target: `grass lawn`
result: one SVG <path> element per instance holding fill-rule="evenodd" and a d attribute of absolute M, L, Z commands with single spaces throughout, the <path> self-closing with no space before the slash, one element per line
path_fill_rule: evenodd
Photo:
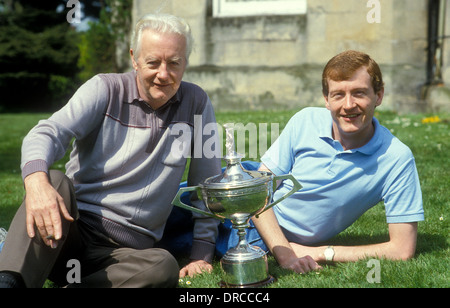
<path fill-rule="evenodd" d="M 300 275 L 281 269 L 277 264 L 273 257 L 269 257 L 269 272 L 278 279 L 268 288 L 327 287 L 409 287 L 413 288 L 432 287 L 450 287 L 449 268 L 450 251 L 449 246 L 449 230 L 450 200 L 449 196 L 450 170 L 450 145 L 449 114 L 417 115 L 400 115 L 390 112 L 380 112 L 376 115 L 382 125 L 386 126 L 401 140 L 410 147 L 415 156 L 422 187 L 425 213 L 425 221 L 419 223 L 419 231 L 416 255 L 411 261 L 398 261 L 380 260 L 380 283 L 370 283 L 367 279 L 373 267 L 368 265 L 368 260 L 362 260 L 358 262 L 329 265 L 325 265 L 321 271 Z M 23 137 L 39 120 L 50 116 L 46 114 L 0 114 L 0 227 L 8 228 L 13 216 L 23 197 L 24 192 L 20 174 L 20 148 Z M 372 243 L 388 240 L 388 233 L 383 204 L 380 203 L 366 213 L 350 227 L 332 240 L 333 245 L 354 245 Z M 217 119 L 220 124 L 229 123 L 270 123 L 279 123 L 280 132 L 295 111 L 277 111 L 273 112 L 255 112 L 217 113 Z M 179 288 L 195 288 L 218 287 L 221 277 L 218 260 L 215 260 L 213 273 L 186 279 L 180 281 Z M 67 155 L 63 160 L 55 164 L 54 168 L 63 170 Z M 259 155 L 251 160 L 259 160 Z"/>

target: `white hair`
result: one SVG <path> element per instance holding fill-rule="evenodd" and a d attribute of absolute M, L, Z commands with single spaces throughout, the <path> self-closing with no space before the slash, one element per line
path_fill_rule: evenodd
<path fill-rule="evenodd" d="M 141 40 L 142 34 L 144 30 L 152 30 L 158 33 L 175 33 L 181 35 L 185 38 L 186 42 L 186 60 L 187 62 L 192 51 L 193 40 L 190 27 L 186 21 L 181 18 L 172 15 L 164 14 L 147 14 L 142 17 L 136 24 L 132 34 L 130 47 L 133 51 L 135 61 L 139 56 L 141 45 Z"/>

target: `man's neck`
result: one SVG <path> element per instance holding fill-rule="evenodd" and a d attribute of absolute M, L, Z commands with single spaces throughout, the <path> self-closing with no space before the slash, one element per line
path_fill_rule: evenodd
<path fill-rule="evenodd" d="M 340 132 L 335 124 L 333 123 L 332 133 L 333 139 L 340 142 L 344 150 L 349 150 L 359 148 L 363 146 L 369 142 L 372 138 L 374 134 L 375 130 L 374 124 L 370 125 L 366 131 L 355 133 L 346 133 Z"/>

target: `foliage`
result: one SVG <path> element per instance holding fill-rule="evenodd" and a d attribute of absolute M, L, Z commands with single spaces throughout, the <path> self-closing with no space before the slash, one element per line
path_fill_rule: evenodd
<path fill-rule="evenodd" d="M 99 73 L 107 73 L 122 72 L 128 68 L 122 57 L 128 58 L 128 34 L 131 22 L 131 14 L 132 0 L 106 0 L 104 6 L 101 8 L 99 21 L 90 22 L 88 30 L 81 34 L 81 39 L 78 46 L 80 51 L 80 57 L 78 62 L 78 66 L 80 70 L 79 76 L 80 80 L 84 82 L 93 76 Z"/>
<path fill-rule="evenodd" d="M 76 63 L 78 59 L 77 36 L 75 31 L 66 20 L 66 13 L 56 11 L 57 7 L 65 2 L 60 0 L 35 1 L 27 0 L 14 0 L 2 5 L 0 12 L 0 65 L 2 69 L 0 76 L 0 110 L 45 110 L 54 109 L 53 104 L 64 97 L 77 86 L 71 81 L 77 72 Z"/>
<path fill-rule="evenodd" d="M 100 20 L 95 22 L 89 22 L 89 29 L 81 34 L 81 38 L 78 47 L 80 52 L 80 56 L 77 64 L 80 70 L 78 77 L 84 82 L 93 76 L 100 73 L 110 73 L 117 72 L 115 57 L 115 37 L 112 32 L 110 25 L 109 27 L 105 11 L 102 11 Z"/>
<path fill-rule="evenodd" d="M 66 8 L 67 0 L 47 0 L 43 1 L 27 0 L 0 0 L 0 66 L 2 70 L 0 74 L 0 112 L 33 111 L 53 111 L 60 108 L 70 97 L 80 84 L 96 74 L 122 71 L 128 68 L 128 39 L 131 20 L 132 0 L 82 1 L 84 16 L 95 17 L 87 31 L 80 33 L 67 21 L 68 8 Z"/>

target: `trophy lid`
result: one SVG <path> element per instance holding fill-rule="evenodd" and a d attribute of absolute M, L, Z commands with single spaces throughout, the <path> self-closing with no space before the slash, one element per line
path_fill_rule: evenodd
<path fill-rule="evenodd" d="M 241 158 L 238 156 L 231 159 L 228 157 L 223 158 L 227 161 L 227 165 L 223 173 L 209 178 L 204 181 L 202 185 L 211 188 L 232 188 L 252 186 L 259 185 L 271 180 L 272 176 L 271 172 L 250 171 L 243 168 L 240 162 Z"/>
<path fill-rule="evenodd" d="M 233 127 L 225 125 L 226 131 L 226 146 L 227 154 L 224 158 L 227 164 L 227 165 L 223 173 L 209 178 L 201 184 L 210 188 L 233 188 L 253 186 L 263 184 L 272 179 L 272 175 L 270 172 L 252 171 L 247 170 L 242 167 L 241 162 L 242 155 L 239 154 L 234 151 L 234 136 Z"/>

